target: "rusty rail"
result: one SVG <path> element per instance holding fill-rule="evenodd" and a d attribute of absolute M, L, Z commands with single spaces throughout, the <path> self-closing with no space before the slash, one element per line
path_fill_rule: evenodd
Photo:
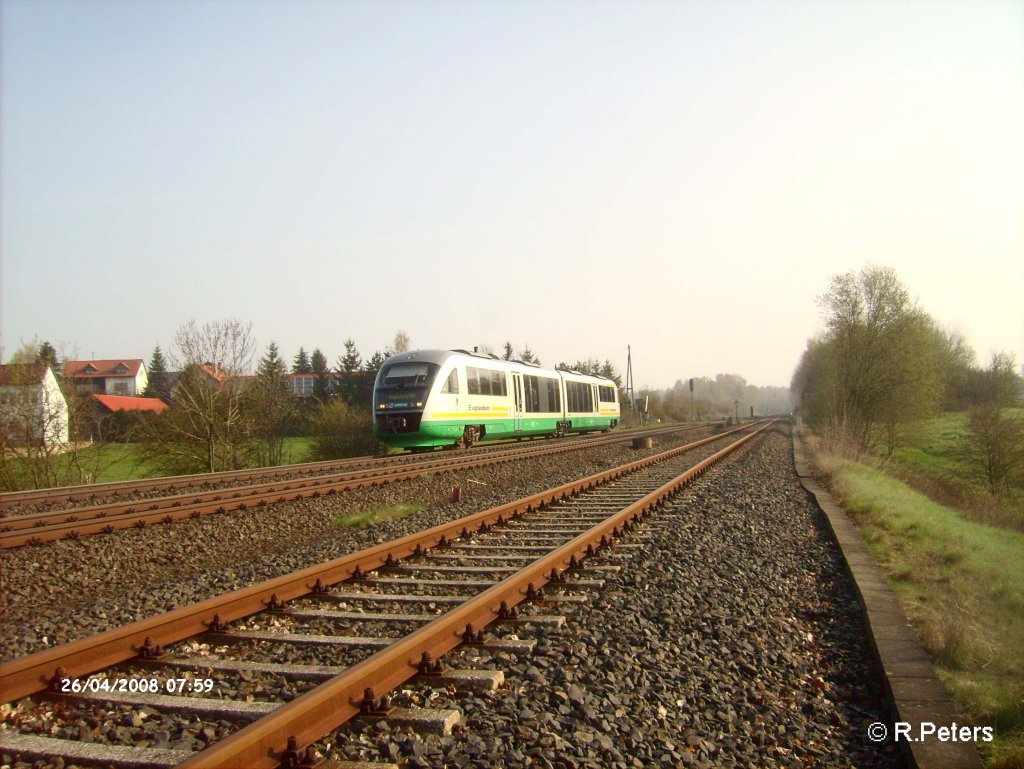
<path fill-rule="evenodd" d="M 578 447 L 559 444 L 481 454 L 464 455 L 407 463 L 396 469 L 365 469 L 324 476 L 266 483 L 240 488 L 187 493 L 154 499 L 118 502 L 0 519 L 0 550 L 68 538 L 72 539 L 129 528 L 257 507 L 416 478 L 425 472 L 439 473 L 539 457 L 571 450 Z M 592 445 L 628 440 L 631 436 L 617 435 Z"/>
<path fill-rule="evenodd" d="M 767 428 L 767 424 L 718 452 L 573 540 L 367 659 L 205 750 L 180 765 L 181 769 L 215 769 L 233 767 L 274 767 L 280 764 L 291 739 L 293 744 L 305 746 L 359 714 L 364 692 L 368 688 L 380 693 L 390 691 L 417 674 L 419 662 L 425 652 L 437 659 L 463 642 L 463 633 L 489 624 L 497 618 L 502 603 L 511 608 L 524 600 L 531 587 L 540 588 L 569 568 L 571 562 L 581 560 L 610 537 L 615 536 L 637 519 L 647 514 L 668 496 L 691 482 L 714 464 Z"/>
<path fill-rule="evenodd" d="M 262 611 L 275 597 L 283 602 L 312 593 L 318 586 L 327 587 L 384 565 L 389 555 L 397 559 L 434 547 L 440 543 L 491 524 L 533 511 L 543 505 L 594 487 L 599 484 L 746 429 L 742 427 L 703 439 L 506 504 L 473 514 L 442 525 L 321 564 L 94 636 L 65 644 L 25 657 L 0 664 L 0 699 L 8 702 L 46 689 L 60 667 L 68 677 L 81 676 L 135 657 L 147 646 L 166 645 L 203 632 L 217 621 L 228 622 Z"/>
<path fill-rule="evenodd" d="M 274 478 L 280 476 L 296 476 L 300 478 L 331 473 L 348 467 L 363 465 L 377 466 L 421 461 L 416 453 L 380 457 L 370 456 L 242 470 L 171 476 L 142 480 L 122 481 L 68 486 L 0 493 L 0 514 L 18 505 L 65 501 L 76 502 L 115 494 L 196 488 L 211 490 L 215 484 L 225 484 L 252 478 Z M 692 425 L 670 425 L 636 434 L 655 435 L 690 430 L 717 424 L 708 422 Z M 633 430 L 629 435 L 618 434 L 601 438 L 581 438 L 595 445 L 624 440 L 635 435 Z M 474 453 L 479 454 L 487 450 L 508 451 L 510 442 L 475 447 Z M 575 442 L 577 438 L 567 438 L 560 441 L 564 449 L 567 443 Z"/>
<path fill-rule="evenodd" d="M 769 426 L 768 422 L 567 544 L 377 654 L 183 763 L 186 767 L 277 766 L 285 756 L 290 744 L 306 745 L 359 713 L 366 687 L 385 693 L 416 674 L 424 651 L 437 658 L 461 643 L 463 631 L 484 627 L 496 618 L 502 601 L 511 608 L 572 565 L 656 506 L 664 497 L 683 486 Z M 0 664 L 0 691 L 5 702 L 45 690 L 54 677 L 79 677 L 136 657 L 141 653 L 201 633 L 221 622 L 228 622 L 262 611 L 272 602 L 292 600 L 385 565 L 478 530 L 482 526 L 499 523 L 716 440 L 750 428 L 746 426 L 676 448 L 369 549 L 197 604 L 7 663 Z"/>

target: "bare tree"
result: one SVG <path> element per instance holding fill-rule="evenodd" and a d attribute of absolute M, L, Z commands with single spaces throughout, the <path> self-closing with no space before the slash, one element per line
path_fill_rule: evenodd
<path fill-rule="evenodd" d="M 171 358 L 176 366 L 183 369 L 190 364 L 205 364 L 225 373 L 228 377 L 246 375 L 250 369 L 256 346 L 252 331 L 252 322 L 246 323 L 234 318 L 200 324 L 193 319 L 179 327 L 175 335 Z"/>
<path fill-rule="evenodd" d="M 393 353 L 407 352 L 410 348 L 410 337 L 401 329 L 396 332 L 393 343 L 392 348 Z"/>
<path fill-rule="evenodd" d="M 151 460 L 171 471 L 213 471 L 235 469 L 244 465 L 247 446 L 252 437 L 252 421 L 247 409 L 245 387 L 240 377 L 249 371 L 255 347 L 251 323 L 245 324 L 235 318 L 198 324 L 193 319 L 181 326 L 175 335 L 171 358 L 183 370 L 172 390 L 170 407 L 155 421 L 146 441 Z"/>
<path fill-rule="evenodd" d="M 1019 485 L 1024 465 L 1024 423 L 1006 413 L 997 405 L 986 405 L 971 408 L 968 418 L 968 432 L 965 439 L 964 454 L 978 477 L 984 482 L 993 496 L 1002 493 L 1009 493 L 1013 487 Z"/>

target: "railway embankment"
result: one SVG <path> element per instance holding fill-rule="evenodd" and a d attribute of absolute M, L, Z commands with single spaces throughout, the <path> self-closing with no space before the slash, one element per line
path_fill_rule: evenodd
<path fill-rule="evenodd" d="M 657 438 L 654 448 L 637 451 L 626 442 L 547 457 L 417 478 L 398 483 L 158 525 L 2 551 L 3 585 L 0 598 L 6 631 L 0 639 L 0 660 L 12 659 L 274 577 L 493 506 L 512 501 L 547 488 L 694 440 L 693 432 Z M 426 504 L 427 508 L 404 519 L 358 529 L 337 526 L 338 516 L 398 504 Z M 461 503 L 451 503 L 452 486 L 460 487 Z"/>
<path fill-rule="evenodd" d="M 971 509 L 961 510 L 935 500 L 886 473 L 883 468 L 818 452 L 814 455 L 828 477 L 830 488 L 848 511 L 869 551 L 899 601 L 964 723 L 991 728 L 994 739 L 977 743 L 987 766 L 1008 769 L 1024 766 L 1024 537 L 1017 527 L 979 521 Z"/>
<path fill-rule="evenodd" d="M 351 722 L 317 744 L 333 758 L 392 762 L 417 769 L 433 766 L 488 767 L 537 765 L 547 767 L 905 767 L 907 758 L 891 739 L 873 740 L 877 725 L 893 724 L 887 685 L 869 631 L 876 619 L 864 613 L 859 589 L 826 516 L 794 475 L 791 437 L 778 425 L 700 478 L 597 559 L 603 585 L 584 600 L 552 603 L 534 611 L 563 614 L 569 621 L 502 630 L 502 638 L 513 640 L 521 633 L 535 644 L 529 654 L 475 647 L 459 648 L 446 664 L 501 671 L 505 682 L 492 691 L 434 687 L 415 681 L 395 693 L 394 704 L 458 710 L 462 724 L 449 735 L 432 735 L 387 722 Z M 204 519 L 221 524 L 218 534 L 245 555 L 168 583 L 140 575 L 137 588 L 92 603 L 86 622 L 70 623 L 69 610 L 35 622 L 45 631 L 52 621 L 62 633 L 83 633 L 126 621 L 129 595 L 142 602 L 137 610 L 152 613 L 303 565 L 411 532 L 465 514 L 465 506 L 441 502 L 407 518 L 331 537 L 311 522 L 310 507 L 300 508 L 296 528 L 271 548 L 262 540 L 248 549 L 228 526 L 254 512 Z M 497 503 L 496 496 L 523 495 L 517 484 L 549 485 L 551 472 L 578 477 L 607 460 L 578 458 L 562 468 L 517 466 L 499 490 L 498 476 L 477 493 L 479 506 Z M 375 490 L 382 494 L 403 494 L 398 485 Z M 295 505 L 338 504 L 321 498 Z"/>
<path fill-rule="evenodd" d="M 410 686 L 395 702 L 430 700 L 432 707 L 455 707 L 463 712 L 463 731 L 445 738 L 416 735 L 383 724 L 346 726 L 333 740 L 340 754 L 351 759 L 394 760 L 411 766 L 674 767 L 904 767 L 898 746 L 869 739 L 868 726 L 888 719 L 882 678 L 873 656 L 856 590 L 825 520 L 793 475 L 790 439 L 779 430 L 711 472 L 645 524 L 617 550 L 621 572 L 605 574 L 606 586 L 589 603 L 558 608 L 569 617 L 564 628 L 538 629 L 535 653 L 522 657 L 474 651 L 477 664 L 504 670 L 506 684 L 493 694 L 427 692 Z"/>

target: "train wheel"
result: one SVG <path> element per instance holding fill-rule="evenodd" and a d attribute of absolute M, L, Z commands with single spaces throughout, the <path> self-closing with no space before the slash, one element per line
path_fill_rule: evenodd
<path fill-rule="evenodd" d="M 458 441 L 457 446 L 461 448 L 470 448 L 475 444 L 479 437 L 478 429 L 474 426 L 466 426 L 462 438 Z"/>

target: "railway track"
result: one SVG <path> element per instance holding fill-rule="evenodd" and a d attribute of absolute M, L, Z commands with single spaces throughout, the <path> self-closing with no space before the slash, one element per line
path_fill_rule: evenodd
<path fill-rule="evenodd" d="M 346 471 L 359 468 L 396 466 L 422 461 L 427 452 L 382 456 L 370 456 L 231 471 L 162 477 L 158 478 L 27 490 L 0 494 L 0 517 L 17 513 L 22 508 L 36 508 L 65 503 L 89 505 L 100 501 L 155 492 L 176 492 L 189 489 L 210 489 L 229 488 L 234 484 L 265 480 L 295 479 Z M 647 435 L 656 435 L 711 427 L 723 423 L 701 423 L 694 425 L 669 425 L 661 427 L 617 432 L 611 435 L 566 437 L 558 440 L 561 445 L 566 446 L 587 442 L 619 441 Z M 509 441 L 500 443 L 477 445 L 472 454 L 482 455 L 494 451 L 503 451 L 520 443 Z"/>
<path fill-rule="evenodd" d="M 594 447 L 633 439 L 705 428 L 669 426 L 626 434 L 603 435 L 595 438 L 510 446 L 437 457 L 361 458 L 344 463 L 318 463 L 314 466 L 325 472 L 309 475 L 300 469 L 300 477 L 208 490 L 216 481 L 209 476 L 190 476 L 142 482 L 136 485 L 135 492 L 141 494 L 160 489 L 177 489 L 188 478 L 200 489 L 159 497 L 111 501 L 65 509 L 8 516 L 0 520 L 0 550 L 68 538 L 73 539 L 123 529 L 275 504 L 416 478 L 426 473 L 438 473 L 558 454 L 584 447 Z M 221 483 L 238 481 L 257 471 L 217 475 Z M 51 500 L 79 498 L 68 490 L 57 489 Z M 131 485 L 115 484 L 122 494 L 127 492 Z M 287 468 L 273 468 L 274 472 L 286 473 Z M 39 502 L 43 497 L 31 497 Z"/>
<path fill-rule="evenodd" d="M 303 766 L 305 747 L 354 716 L 398 718 L 381 696 L 415 675 L 442 677 L 446 671 L 435 661 L 460 644 L 502 644 L 482 631 L 493 622 L 518 622 L 516 604 L 541 598 L 543 591 L 592 590 L 599 582 L 571 576 L 579 566 L 677 490 L 766 428 L 768 424 L 729 431 L 314 567 L 167 614 L 0 665 L 0 681 L 5 701 L 77 685 L 87 691 L 45 695 L 65 715 L 92 702 L 110 702 L 113 694 L 94 681 L 155 681 L 160 694 L 135 692 L 119 699 L 150 710 L 171 708 L 249 723 L 201 752 L 156 753 L 152 748 L 125 747 L 91 759 L 119 765 L 248 766 Z M 263 643 L 323 645 L 341 653 L 350 665 L 343 670 L 321 664 L 311 668 L 274 662 L 185 659 L 162 648 L 204 634 L 222 645 L 242 647 Z M 199 696 L 171 696 L 168 681 L 176 694 L 217 670 L 307 680 L 328 679 L 284 704 L 266 703 L 239 706 Z M 84 760 L 78 746 L 0 732 L 0 748 L 30 755 L 63 755 Z M 308 621 L 320 629 L 340 623 L 349 628 L 361 621 L 376 634 L 295 638 L 296 633 L 266 632 L 266 624 L 278 624 L 290 631 Z M 686 455 L 715 441 L 731 443 L 694 464 Z M 203 727 L 203 739 L 218 737 L 216 726 Z M 103 677 L 91 675 L 108 667 Z"/>

